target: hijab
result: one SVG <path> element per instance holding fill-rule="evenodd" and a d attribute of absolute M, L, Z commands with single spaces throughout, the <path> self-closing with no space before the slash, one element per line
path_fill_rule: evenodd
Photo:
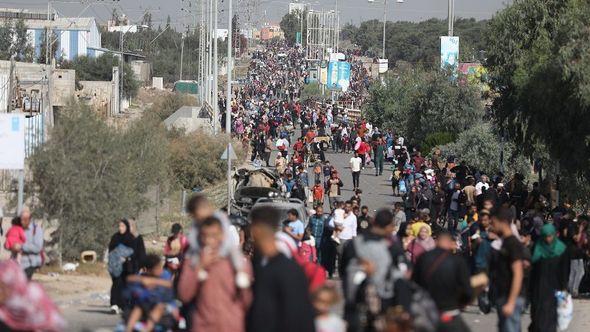
<path fill-rule="evenodd" d="M 533 263 L 543 259 L 546 259 L 560 256 L 564 252 L 566 248 L 565 244 L 557 238 L 556 234 L 556 230 L 553 224 L 547 224 L 541 227 L 540 239 L 536 242 L 533 253 L 532 260 Z M 553 239 L 551 243 L 547 243 L 544 239 L 548 236 L 553 236 Z"/>
<path fill-rule="evenodd" d="M 121 219 L 119 222 L 124 224 L 126 227 L 126 231 L 122 234 L 118 231 L 112 236 L 111 241 L 109 245 L 109 250 L 112 250 L 121 244 L 130 248 L 134 247 L 135 238 L 131 232 L 130 222 L 126 219 Z"/>
<path fill-rule="evenodd" d="M 419 233 L 415 238 L 416 243 L 420 245 L 424 250 L 425 251 L 429 251 L 435 248 L 436 245 L 434 239 L 429 235 L 424 239 L 420 239 Z M 428 229 L 426 230 L 430 231 L 428 227 L 427 226 L 423 226 L 420 228 L 420 232 L 423 229 Z"/>

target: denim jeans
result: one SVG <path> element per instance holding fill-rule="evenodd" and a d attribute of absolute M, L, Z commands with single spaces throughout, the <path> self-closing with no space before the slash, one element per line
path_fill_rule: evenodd
<path fill-rule="evenodd" d="M 568 288 L 572 295 L 578 296 L 578 290 L 583 277 L 585 273 L 584 268 L 584 263 L 583 259 L 572 259 L 570 262 L 570 273 L 569 277 Z"/>
<path fill-rule="evenodd" d="M 502 306 L 507 303 L 507 298 L 500 298 L 496 301 L 498 317 L 498 332 L 521 332 L 521 316 L 524 306 L 525 301 L 523 297 L 517 297 L 514 310 L 511 316 L 507 317 L 503 315 L 502 310 Z"/>

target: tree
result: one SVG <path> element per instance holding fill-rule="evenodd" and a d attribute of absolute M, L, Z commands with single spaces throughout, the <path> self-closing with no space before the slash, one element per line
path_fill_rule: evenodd
<path fill-rule="evenodd" d="M 373 84 L 370 89 L 370 98 L 364 110 L 365 116 L 373 123 L 382 128 L 391 129 L 405 137 L 412 144 L 422 144 L 429 134 L 445 132 L 452 135 L 457 134 L 465 130 L 473 123 L 474 119 L 481 119 L 484 114 L 484 107 L 480 92 L 477 87 L 466 84 L 458 84 L 454 81 L 449 79 L 449 73 L 438 70 L 430 71 L 419 69 L 408 69 L 400 72 L 398 76 L 389 75 L 384 84 L 378 83 Z"/>
<path fill-rule="evenodd" d="M 522 0 L 515 3 L 500 12 L 491 20 L 487 40 L 487 65 L 492 81 L 492 85 L 497 95 L 493 107 L 495 118 L 498 124 L 505 127 L 522 152 L 532 155 L 536 144 L 545 145 L 552 159 L 560 163 L 562 172 L 576 178 L 590 178 L 590 74 L 590 32 L 587 25 L 590 20 L 590 2 L 579 0 L 548 0 L 544 1 Z"/>
<path fill-rule="evenodd" d="M 480 121 L 473 124 L 470 128 L 459 134 L 455 142 L 440 146 L 443 157 L 453 156 L 465 161 L 472 168 L 491 175 L 496 174 L 501 171 L 501 161 L 502 143 L 500 137 L 491 123 L 483 121 Z M 531 165 L 525 157 L 517 151 L 513 143 L 504 143 L 505 166 L 503 171 L 506 176 L 510 177 L 516 173 L 525 174 L 529 174 Z"/>
<path fill-rule="evenodd" d="M 300 12 L 302 11 L 297 10 L 291 13 L 284 15 L 280 23 L 280 27 L 283 32 L 285 36 L 285 39 L 289 45 L 295 45 L 297 41 L 296 35 L 303 30 L 302 37 L 301 35 L 302 41 L 306 38 L 307 21 L 306 23 L 307 11 Z"/>
<path fill-rule="evenodd" d="M 104 252 L 110 236 L 116 229 L 116 221 L 122 217 L 135 215 L 146 206 L 145 194 L 149 185 L 157 182 L 166 158 L 166 140 L 162 126 L 154 122 L 138 123 L 123 133 L 110 127 L 86 106 L 78 103 L 69 104 L 60 117 L 59 123 L 51 129 L 50 139 L 31 157 L 30 164 L 33 175 L 32 180 L 38 194 L 39 203 L 38 207 L 43 216 L 50 220 L 57 220 L 59 224 L 57 232 L 62 253 L 68 259 L 78 258 L 81 250 L 94 250 Z"/>
<path fill-rule="evenodd" d="M 0 27 L 0 60 L 9 60 L 12 54 L 11 49 L 13 38 L 13 33 L 11 23 L 7 19 Z"/>

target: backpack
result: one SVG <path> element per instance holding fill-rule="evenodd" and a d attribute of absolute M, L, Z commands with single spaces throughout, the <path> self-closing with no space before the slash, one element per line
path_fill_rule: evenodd
<path fill-rule="evenodd" d="M 288 247 L 294 261 L 301 267 L 308 282 L 309 291 L 311 292 L 315 291 L 318 287 L 322 286 L 326 281 L 326 270 L 319 264 L 310 261 L 301 255 L 298 248 L 293 246 L 286 242 L 285 243 Z"/>
<path fill-rule="evenodd" d="M 435 303 L 427 292 L 414 282 L 407 281 L 412 294 L 410 308 L 410 315 L 412 316 L 413 326 L 413 331 L 420 332 L 435 332 L 439 321 L 439 313 Z"/>
<path fill-rule="evenodd" d="M 316 200 L 322 200 L 323 198 L 324 191 L 322 187 L 320 186 L 314 186 L 313 191 L 313 198 Z"/>

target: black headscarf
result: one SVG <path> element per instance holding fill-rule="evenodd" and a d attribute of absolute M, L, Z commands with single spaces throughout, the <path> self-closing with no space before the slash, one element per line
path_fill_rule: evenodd
<path fill-rule="evenodd" d="M 120 243 L 130 248 L 134 248 L 135 242 L 135 238 L 132 234 L 130 229 L 130 225 L 127 219 L 121 219 L 119 222 L 124 224 L 126 227 L 126 231 L 122 234 L 118 231 L 112 236 L 109 245 L 109 251 L 115 249 Z"/>

